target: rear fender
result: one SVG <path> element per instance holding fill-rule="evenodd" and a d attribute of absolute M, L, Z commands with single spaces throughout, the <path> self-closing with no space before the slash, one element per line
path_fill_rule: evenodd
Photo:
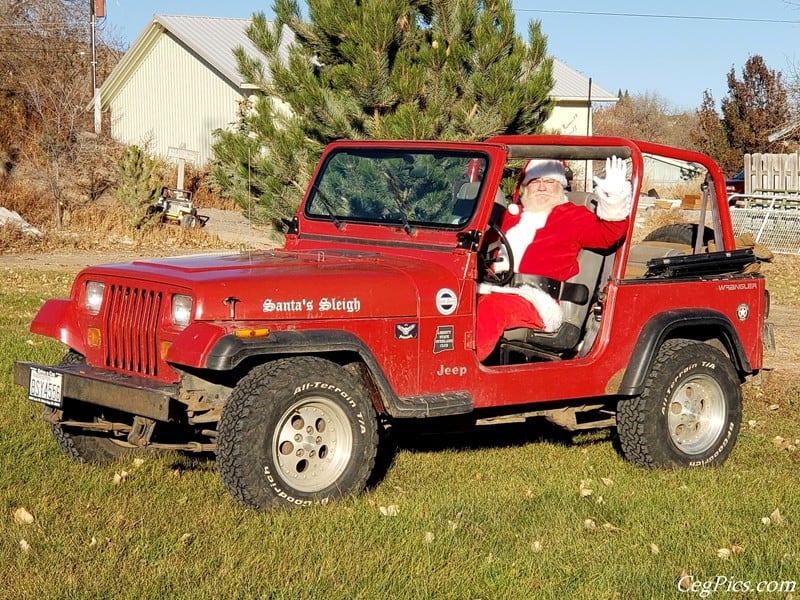
<path fill-rule="evenodd" d="M 651 318 L 644 326 L 637 341 L 617 393 L 621 395 L 637 395 L 641 393 L 644 383 L 659 349 L 666 339 L 675 338 L 693 339 L 702 342 L 712 339 L 720 339 L 734 366 L 740 374 L 753 372 L 735 328 L 729 319 L 723 314 L 710 310 L 687 310 L 685 311 L 667 311 Z"/>

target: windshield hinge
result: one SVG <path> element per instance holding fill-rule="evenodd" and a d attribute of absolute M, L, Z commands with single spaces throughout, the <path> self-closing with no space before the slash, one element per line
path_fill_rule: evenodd
<path fill-rule="evenodd" d="M 282 217 L 281 221 L 286 228 L 286 235 L 294 235 L 299 233 L 299 218 L 295 215 L 291 221 Z"/>
<path fill-rule="evenodd" d="M 457 235 L 458 243 L 458 248 L 473 251 L 478 249 L 482 234 L 479 230 L 473 229 L 472 230 L 459 232 Z"/>

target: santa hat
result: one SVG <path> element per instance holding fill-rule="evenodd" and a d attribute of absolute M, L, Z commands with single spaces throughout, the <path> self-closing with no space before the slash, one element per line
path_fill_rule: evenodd
<path fill-rule="evenodd" d="M 550 178 L 559 181 L 563 188 L 567 188 L 568 184 L 565 173 L 565 168 L 562 161 L 551 159 L 531 159 L 525 165 L 520 178 L 520 186 L 526 186 L 532 179 L 541 178 Z M 519 187 L 515 193 L 513 201 L 508 207 L 509 213 L 516 216 L 520 213 L 520 206 L 517 204 L 518 200 Z"/>
<path fill-rule="evenodd" d="M 565 168 L 561 161 L 550 159 L 532 159 L 527 162 L 525 166 L 521 182 L 523 186 L 530 182 L 532 179 L 541 178 L 551 178 L 560 182 L 562 187 L 566 188 L 568 184 L 565 174 Z"/>

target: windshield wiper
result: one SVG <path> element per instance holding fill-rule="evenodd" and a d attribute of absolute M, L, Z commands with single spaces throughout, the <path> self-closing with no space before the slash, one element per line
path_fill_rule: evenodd
<path fill-rule="evenodd" d="M 312 184 L 311 187 L 316 192 L 328 214 L 335 225 L 337 229 L 342 230 L 344 226 L 340 219 L 336 216 L 332 205 L 327 197 L 316 185 Z"/>
<path fill-rule="evenodd" d="M 388 181 L 392 190 L 395 202 L 397 206 L 403 225 L 404 231 L 410 236 L 414 235 L 415 229 L 411 226 L 401 198 L 402 193 L 398 184 L 392 174 L 384 170 L 384 174 Z"/>

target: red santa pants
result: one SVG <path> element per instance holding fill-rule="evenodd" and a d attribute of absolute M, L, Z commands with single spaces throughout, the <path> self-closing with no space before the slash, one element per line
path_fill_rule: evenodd
<path fill-rule="evenodd" d="M 510 293 L 490 293 L 479 296 L 477 306 L 476 343 L 477 356 L 479 361 L 485 360 L 491 353 L 505 330 L 520 327 L 525 327 L 535 329 L 543 329 L 544 323 L 536 308 L 526 299 L 516 294 Z"/>

